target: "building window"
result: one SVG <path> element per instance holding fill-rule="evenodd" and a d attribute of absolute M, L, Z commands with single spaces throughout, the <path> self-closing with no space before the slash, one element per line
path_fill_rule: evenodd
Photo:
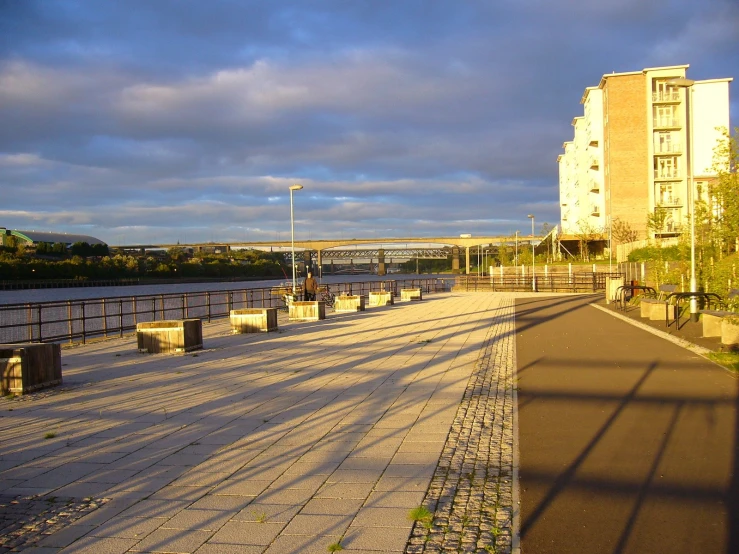
<path fill-rule="evenodd" d="M 652 102 L 672 102 L 679 101 L 680 98 L 679 93 L 679 89 L 667 83 L 667 79 L 661 80 L 656 79 L 652 81 Z"/>
<path fill-rule="evenodd" d="M 677 107 L 676 105 L 653 105 L 653 126 L 656 128 L 675 127 L 679 127 L 679 121 Z"/>
<path fill-rule="evenodd" d="M 679 170 L 679 158 L 675 156 L 669 156 L 667 157 L 662 157 L 654 158 L 654 179 L 680 179 Z"/>
<path fill-rule="evenodd" d="M 654 151 L 656 154 L 675 153 L 680 152 L 680 147 L 679 134 L 672 131 L 661 131 L 654 134 Z"/>
<path fill-rule="evenodd" d="M 672 184 L 661 184 L 658 186 L 657 199 L 657 204 L 661 206 L 675 206 L 679 204 L 679 200 L 674 191 Z"/>

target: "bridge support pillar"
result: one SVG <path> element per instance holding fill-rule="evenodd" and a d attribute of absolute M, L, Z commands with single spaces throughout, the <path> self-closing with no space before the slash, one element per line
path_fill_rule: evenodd
<path fill-rule="evenodd" d="M 384 249 L 378 249 L 378 258 L 377 275 L 383 276 L 386 275 L 386 270 L 384 253 Z"/>
<path fill-rule="evenodd" d="M 455 246 L 452 249 L 452 269 L 453 273 L 458 273 L 460 268 L 459 259 L 459 247 Z"/>
<path fill-rule="evenodd" d="M 465 249 L 466 265 L 466 275 L 470 275 L 470 247 L 466 245 Z"/>
<path fill-rule="evenodd" d="M 310 250 L 304 250 L 303 254 L 303 258 L 306 271 L 306 273 L 309 271 L 313 272 L 312 267 L 312 251 Z"/>
<path fill-rule="evenodd" d="M 322 276 L 322 251 L 318 249 L 317 254 L 317 258 L 318 272 L 319 280 Z"/>

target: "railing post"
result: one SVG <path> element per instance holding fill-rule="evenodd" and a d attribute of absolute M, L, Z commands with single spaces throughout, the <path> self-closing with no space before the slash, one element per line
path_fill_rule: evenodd
<path fill-rule="evenodd" d="M 83 301 L 81 304 L 82 332 L 82 341 L 83 345 L 86 344 L 86 315 L 85 304 Z"/>
<path fill-rule="evenodd" d="M 119 298 L 119 336 L 123 338 L 123 300 Z"/>
<path fill-rule="evenodd" d="M 68 301 L 67 304 L 68 329 L 69 335 L 69 342 L 71 343 L 73 339 L 73 329 L 72 310 L 72 306 L 71 301 Z"/>
<path fill-rule="evenodd" d="M 108 334 L 107 325 L 107 320 L 106 301 L 104 297 L 102 300 L 102 311 L 103 327 L 104 335 L 107 339 Z"/>
<path fill-rule="evenodd" d="M 186 294 L 182 294 L 181 299 L 181 308 L 182 318 L 185 319 L 187 318 L 186 299 Z"/>
<path fill-rule="evenodd" d="M 37 311 L 38 321 L 38 340 L 39 342 L 43 342 L 42 333 L 42 324 L 41 320 L 42 316 L 42 309 L 41 305 L 38 305 Z"/>
<path fill-rule="evenodd" d="M 206 301 L 207 315 L 207 319 L 210 324 L 211 320 L 211 304 L 210 291 L 206 292 Z"/>

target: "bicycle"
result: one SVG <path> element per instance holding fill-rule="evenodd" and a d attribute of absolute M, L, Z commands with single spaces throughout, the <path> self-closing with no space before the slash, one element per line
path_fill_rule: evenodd
<path fill-rule="evenodd" d="M 319 300 L 325 303 L 329 307 L 333 308 L 335 301 L 335 294 L 330 291 L 330 287 L 326 284 L 325 289 L 320 289 L 320 296 Z"/>

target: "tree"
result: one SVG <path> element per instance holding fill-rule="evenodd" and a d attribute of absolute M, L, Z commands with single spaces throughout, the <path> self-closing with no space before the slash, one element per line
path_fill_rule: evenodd
<path fill-rule="evenodd" d="M 657 207 L 653 213 L 647 214 L 647 228 L 651 231 L 656 235 L 661 234 L 664 229 L 665 223 L 667 219 L 668 213 L 667 209 L 661 207 Z"/>
<path fill-rule="evenodd" d="M 717 236 L 720 250 L 727 254 L 739 250 L 739 128 L 734 128 L 734 136 L 725 127 L 722 131 L 723 136 L 714 150 L 713 163 L 713 170 L 718 177 L 709 184 L 709 192 L 710 212 L 712 216 L 712 228 Z"/>
<path fill-rule="evenodd" d="M 574 235 L 579 239 L 580 253 L 582 261 L 589 261 L 589 243 L 595 240 L 599 234 L 599 230 L 591 223 L 587 220 L 581 219 L 577 221 L 577 227 Z"/>
<path fill-rule="evenodd" d="M 620 244 L 637 241 L 638 237 L 638 232 L 631 227 L 630 223 L 619 219 L 620 218 L 615 218 L 612 223 L 611 234 L 613 239 L 615 239 L 616 244 Z"/>

